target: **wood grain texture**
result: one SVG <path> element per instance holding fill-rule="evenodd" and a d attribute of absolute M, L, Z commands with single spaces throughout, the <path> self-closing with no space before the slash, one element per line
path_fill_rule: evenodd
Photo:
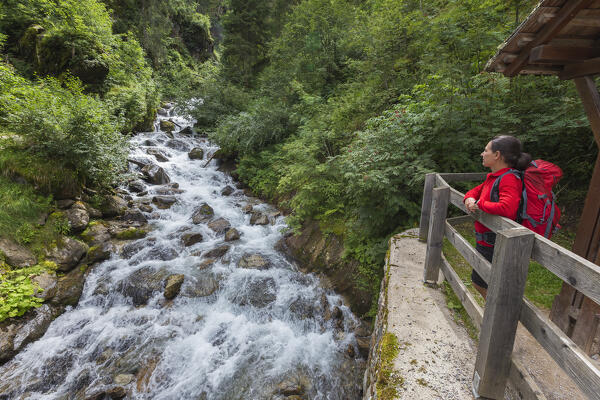
<path fill-rule="evenodd" d="M 439 274 L 439 268 L 441 260 L 442 248 L 449 199 L 450 189 L 447 187 L 433 188 L 432 201 L 426 255 L 424 273 L 424 282 L 437 282 Z"/>
<path fill-rule="evenodd" d="M 578 385 L 587 396 L 591 399 L 600 400 L 600 372 L 591 359 L 588 358 L 584 351 L 580 348 L 555 325 L 550 321 L 534 306 L 528 301 L 524 299 L 520 319 L 522 323 L 527 329 L 552 357 L 557 363 Z"/>
<path fill-rule="evenodd" d="M 498 231 L 496 240 L 494 257 L 482 325 L 475 369 L 474 392 L 480 396 L 492 399 L 503 399 L 507 380 L 510 372 L 512 351 L 522 304 L 522 300 L 525 287 L 531 252 L 534 240 L 534 233 L 525 227 L 510 229 Z"/>
<path fill-rule="evenodd" d="M 424 185 L 423 197 L 422 204 L 420 221 L 419 238 L 423 242 L 427 241 L 427 237 L 429 229 L 429 221 L 431 209 L 432 196 L 432 192 L 435 184 L 435 173 L 431 173 L 426 175 Z"/>

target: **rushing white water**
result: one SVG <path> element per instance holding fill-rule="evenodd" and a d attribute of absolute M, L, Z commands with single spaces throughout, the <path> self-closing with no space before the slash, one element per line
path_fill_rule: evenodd
<path fill-rule="evenodd" d="M 346 355 L 349 346 L 356 346 L 352 332 L 358 322 L 338 296 L 322 288 L 316 276 L 301 273 L 274 248 L 286 223 L 280 216 L 267 225 L 251 225 L 242 207 L 250 202 L 258 210 L 268 213 L 275 209 L 246 197 L 239 189 L 229 196 L 219 194 L 226 185 L 234 186 L 231 178 L 218 170 L 214 160 L 206 168 L 207 157 L 218 148 L 201 138 L 175 134 L 173 139 L 159 130 L 157 121 L 155 132 L 140 134 L 132 139 L 132 158 L 150 160 L 163 168 L 183 192 L 175 195 L 177 202 L 169 209 L 147 213 L 153 230 L 147 237 L 126 245 L 125 250 L 90 270 L 79 304 L 56 319 L 42 338 L 31 344 L 11 361 L 0 367 L 0 399 L 86 399 L 120 385 L 125 388 L 130 399 L 285 399 L 276 386 L 285 380 L 292 379 L 301 384 L 304 399 L 359 399 L 361 382 L 360 364 Z M 241 233 L 241 239 L 232 242 L 225 256 L 207 268 L 200 268 L 204 252 L 224 244 L 223 234 L 215 234 L 205 223 L 193 224 L 191 218 L 194 209 L 205 202 L 214 209 L 215 218 L 224 218 Z M 154 274 L 162 278 L 171 274 L 185 274 L 180 294 L 172 302 L 166 302 L 161 290 L 155 290 L 146 305 L 139 305 L 131 298 L 131 289 L 143 285 L 142 280 Z M 264 270 L 237 268 L 238 259 L 248 253 L 259 254 L 269 260 L 271 267 Z M 204 237 L 202 242 L 186 248 L 182 243 L 181 234 L 199 231 Z M 208 296 L 193 295 L 194 289 L 204 284 L 218 289 Z M 204 148 L 204 160 L 189 160 L 188 151 L 193 147 Z M 159 162 L 146 152 L 150 148 L 163 151 L 169 161 Z M 343 319 L 324 318 L 337 306 L 343 311 Z M 192 122 L 180 117 L 171 117 L 183 128 Z M 148 185 L 146 198 L 150 199 L 158 186 Z M 130 375 L 130 382 L 114 381 L 121 374 Z M 131 193 L 136 202 L 145 198 Z"/>

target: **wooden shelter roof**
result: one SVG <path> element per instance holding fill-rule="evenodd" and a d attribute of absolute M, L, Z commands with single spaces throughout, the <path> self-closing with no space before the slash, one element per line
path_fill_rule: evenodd
<path fill-rule="evenodd" d="M 542 0 L 531 13 L 506 41 L 500 45 L 496 54 L 486 65 L 486 71 L 502 73 L 510 78 L 519 74 L 556 75 L 561 79 L 571 79 L 579 77 L 600 74 L 600 0 Z"/>

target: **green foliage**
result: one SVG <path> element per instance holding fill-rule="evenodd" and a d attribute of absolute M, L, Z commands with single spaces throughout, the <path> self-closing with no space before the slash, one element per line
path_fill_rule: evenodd
<path fill-rule="evenodd" d="M 33 228 L 41 214 L 49 210 L 51 202 L 51 198 L 42 196 L 36 193 L 33 187 L 28 185 L 13 182 L 0 174 L 0 205 L 0 230 L 3 236 L 7 236 L 23 243 L 30 243 L 33 238 Z"/>
<path fill-rule="evenodd" d="M 45 262 L 32 267 L 11 270 L 7 265 L 0 263 L 0 322 L 6 319 L 21 316 L 30 309 L 41 306 L 43 299 L 34 297 L 34 293 L 41 288 L 32 282 L 31 277 L 47 271 L 53 271 L 57 265 Z"/>
<path fill-rule="evenodd" d="M 124 169 L 127 150 L 125 139 L 118 131 L 118 121 L 112 116 L 104 103 L 93 97 L 84 94 L 81 84 L 75 79 L 66 80 L 66 87 L 54 78 L 43 78 L 33 85 L 14 74 L 8 66 L 0 66 L 0 85 L 3 89 L 0 95 L 0 124 L 7 126 L 15 133 L 20 135 L 29 152 L 57 161 L 63 166 L 74 170 L 82 181 L 99 186 L 109 185 L 116 181 L 119 173 Z"/>

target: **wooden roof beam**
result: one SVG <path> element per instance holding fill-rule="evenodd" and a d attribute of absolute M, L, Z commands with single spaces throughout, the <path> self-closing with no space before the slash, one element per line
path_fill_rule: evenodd
<path fill-rule="evenodd" d="M 600 75 L 600 57 L 584 61 L 579 63 L 567 65 L 565 66 L 563 71 L 559 75 L 559 79 L 565 80 L 577 78 L 587 76 Z"/>
<path fill-rule="evenodd" d="M 547 43 L 557 35 L 565 25 L 569 23 L 575 17 L 578 12 L 591 4 L 595 0 L 571 0 L 566 3 L 551 21 L 547 23 L 531 42 L 524 46 L 519 56 L 506 69 L 504 74 L 511 77 L 517 75 L 526 63 L 529 57 L 529 51 L 535 47 Z"/>
<path fill-rule="evenodd" d="M 581 47 L 545 45 L 540 45 L 530 50 L 529 63 L 533 64 L 540 63 L 548 63 L 563 64 L 584 61 L 591 58 L 600 57 L 600 48 L 596 47 Z"/>

